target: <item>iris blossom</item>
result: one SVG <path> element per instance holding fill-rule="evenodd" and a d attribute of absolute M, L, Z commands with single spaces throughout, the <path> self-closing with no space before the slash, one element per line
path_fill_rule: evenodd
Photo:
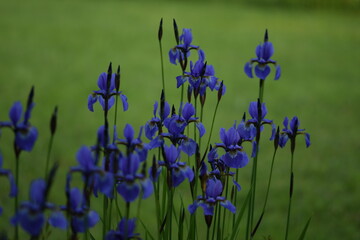
<path fill-rule="evenodd" d="M 63 210 L 67 211 L 70 217 L 71 227 L 73 233 L 82 233 L 96 225 L 100 219 L 99 214 L 94 211 L 89 209 L 87 202 L 84 196 L 79 189 L 75 187 L 70 190 L 66 190 L 69 191 L 68 207 L 63 207 Z"/>
<path fill-rule="evenodd" d="M 221 160 L 226 164 L 226 166 L 233 168 L 241 168 L 247 165 L 247 164 L 249 160 L 247 155 L 243 150 L 242 146 L 238 145 L 240 138 L 239 134 L 235 128 L 233 127 L 232 127 L 227 131 L 223 128 L 220 129 L 220 138 L 222 142 L 223 143 L 218 143 L 216 144 L 216 148 L 223 148 L 226 152 L 225 154 L 221 156 Z"/>
<path fill-rule="evenodd" d="M 71 168 L 71 172 L 81 172 L 87 188 L 94 183 L 94 192 L 96 196 L 98 190 L 107 196 L 112 198 L 112 191 L 114 183 L 114 179 L 112 174 L 110 172 L 106 172 L 99 167 L 95 163 L 95 159 L 92 153 L 88 147 L 84 146 L 79 149 L 77 153 L 77 160 L 79 165 Z"/>
<path fill-rule="evenodd" d="M 123 109 L 125 112 L 128 108 L 128 104 L 126 95 L 121 94 L 121 91 L 116 91 L 115 80 L 116 74 L 112 74 L 110 75 L 106 73 L 101 73 L 98 79 L 98 83 L 97 83 L 100 90 L 93 91 L 93 94 L 90 94 L 88 98 L 88 109 L 93 112 L 94 111 L 93 106 L 98 100 L 104 110 L 108 111 L 114 105 L 115 101 L 115 100 L 114 96 L 118 95 L 122 99 Z M 106 110 L 105 102 L 106 100 L 108 101 L 108 105 Z M 108 78 L 110 78 L 109 80 L 108 82 Z"/>
<path fill-rule="evenodd" d="M 305 129 L 299 129 L 300 123 L 297 117 L 295 115 L 290 122 L 290 126 L 289 123 L 289 121 L 287 117 L 286 116 L 283 122 L 284 128 L 280 136 L 279 142 L 279 146 L 283 148 L 286 144 L 289 139 L 295 142 L 296 135 L 303 134 L 305 135 L 305 139 L 306 147 L 309 147 L 311 143 L 310 142 L 310 135 L 309 133 L 305 133 Z"/>
<path fill-rule="evenodd" d="M 105 238 L 105 240 L 113 240 L 136 239 L 140 239 L 140 238 L 138 233 L 134 233 L 136 226 L 135 221 L 136 223 L 136 218 L 130 219 L 123 218 L 119 223 L 116 231 L 112 230 L 108 232 Z"/>
<path fill-rule="evenodd" d="M 152 140 L 155 135 L 163 125 L 163 121 L 167 118 L 170 112 L 170 107 L 168 103 L 166 102 L 164 102 L 164 109 L 162 114 L 161 111 L 161 107 L 159 110 L 159 118 L 158 115 L 156 113 L 158 109 L 158 102 L 155 102 L 153 112 L 154 117 L 146 123 L 145 128 L 145 133 L 146 137 L 150 140 Z"/>
<path fill-rule="evenodd" d="M 215 178 L 209 178 L 206 183 L 206 187 L 205 196 L 198 196 L 197 200 L 187 208 L 192 215 L 195 212 L 198 207 L 202 207 L 204 211 L 204 215 L 207 216 L 212 216 L 214 213 L 214 208 L 218 202 L 221 206 L 222 206 L 229 210 L 231 212 L 235 214 L 236 210 L 236 208 L 231 202 L 227 200 L 223 197 L 221 195 L 223 191 L 223 186 L 220 180 L 219 180 Z"/>
<path fill-rule="evenodd" d="M 153 185 L 150 179 L 146 177 L 144 173 L 138 173 L 140 163 L 140 159 L 139 154 L 135 153 L 131 153 L 127 156 L 121 157 L 120 162 L 119 171 L 116 177 L 117 181 L 117 190 L 119 194 L 123 197 L 126 202 L 131 202 L 135 201 L 142 191 L 142 196 L 144 199 L 149 197 L 153 192 Z"/>
<path fill-rule="evenodd" d="M 245 64 L 244 69 L 245 72 L 249 78 L 253 78 L 253 72 L 252 74 L 253 65 L 256 64 L 255 69 L 255 75 L 259 78 L 265 80 L 268 75 L 269 75 L 271 70 L 268 64 L 272 64 L 276 66 L 276 69 L 274 81 L 279 79 L 281 74 L 281 70 L 280 66 L 275 63 L 277 62 L 271 59 L 271 58 L 274 53 L 274 48 L 271 42 L 268 41 L 268 33 L 266 29 L 266 31 L 264 41 L 264 43 L 257 46 L 255 52 L 257 57 L 256 58 L 252 58 L 250 61 Z"/>
<path fill-rule="evenodd" d="M 193 39 L 191 29 L 187 29 L 185 28 L 184 27 L 182 35 L 180 37 L 180 44 L 175 46 L 174 48 L 170 49 L 169 54 L 169 58 L 171 63 L 176 65 L 177 62 L 180 62 L 186 58 L 190 57 L 190 50 L 194 49 L 198 49 L 200 47 L 191 44 Z"/>
<path fill-rule="evenodd" d="M 194 178 L 194 174 L 190 167 L 186 165 L 186 163 L 178 161 L 180 157 L 180 150 L 173 145 L 169 146 L 164 145 L 164 157 L 165 161 L 159 161 L 159 165 L 161 166 L 165 166 L 171 173 L 171 187 L 176 187 L 182 183 L 186 178 L 191 182 Z"/>
<path fill-rule="evenodd" d="M 26 151 L 31 151 L 36 141 L 38 136 L 38 132 L 36 127 L 31 126 L 29 121 L 34 104 L 33 101 L 34 90 L 33 87 L 29 95 L 26 109 L 23 116 L 23 108 L 21 102 L 15 102 L 11 108 L 9 112 L 9 116 L 11 121 L 0 122 L 0 131 L 2 127 L 6 127 L 10 128 L 14 131 L 15 135 L 15 144 L 18 149 Z M 21 121 L 22 114 L 24 119 Z"/>
<path fill-rule="evenodd" d="M 46 195 L 49 190 L 46 182 L 42 179 L 38 179 L 31 182 L 30 193 L 30 201 L 23 202 L 20 207 L 17 213 L 12 220 L 12 224 L 20 224 L 23 229 L 32 236 L 36 237 L 40 235 L 46 221 L 46 217 L 45 212 L 46 209 L 55 210 L 52 214 L 48 220 L 51 225 L 58 228 L 65 229 L 67 225 L 66 219 L 64 215 L 58 211 L 56 211 L 56 207 L 54 204 L 46 202 Z"/>

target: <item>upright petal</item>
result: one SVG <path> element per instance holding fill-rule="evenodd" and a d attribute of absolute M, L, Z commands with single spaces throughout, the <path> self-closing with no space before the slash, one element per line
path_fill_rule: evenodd
<path fill-rule="evenodd" d="M 30 192 L 30 198 L 32 202 L 38 205 L 42 205 L 45 201 L 45 197 L 46 183 L 43 179 L 36 179 L 31 183 Z"/>
<path fill-rule="evenodd" d="M 9 112 L 9 116 L 14 126 L 16 126 L 17 122 L 20 120 L 22 113 L 22 104 L 18 101 L 19 102 L 15 102 L 11 108 Z"/>
<path fill-rule="evenodd" d="M 17 146 L 22 150 L 27 151 L 31 151 L 33 148 L 38 136 L 38 133 L 37 128 L 33 127 L 29 127 L 26 129 L 23 130 L 25 131 L 19 131 L 16 133 L 15 140 Z"/>

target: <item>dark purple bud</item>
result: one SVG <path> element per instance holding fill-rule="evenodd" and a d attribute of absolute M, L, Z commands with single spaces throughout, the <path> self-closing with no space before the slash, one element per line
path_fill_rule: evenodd
<path fill-rule="evenodd" d="M 200 169 L 201 164 L 199 163 L 201 163 L 200 160 L 201 156 L 200 155 L 199 145 L 197 143 L 196 145 L 196 154 L 195 152 L 196 156 L 195 154 L 196 161 L 197 169 Z"/>
<path fill-rule="evenodd" d="M 174 116 L 172 115 L 176 115 L 176 110 L 173 104 L 172 106 L 171 115 Z"/>
<path fill-rule="evenodd" d="M 204 106 L 206 99 L 206 92 L 202 95 L 200 95 L 200 101 L 202 108 Z"/>
<path fill-rule="evenodd" d="M 180 41 L 179 40 L 179 33 L 177 24 L 175 19 L 173 19 L 173 25 L 175 37 L 177 44 L 178 46 L 179 44 Z"/>
<path fill-rule="evenodd" d="M 164 120 L 163 117 L 164 117 L 165 105 L 165 95 L 164 90 L 163 88 L 161 92 L 160 105 L 160 117 L 162 121 Z"/>
<path fill-rule="evenodd" d="M 161 19 L 158 32 L 158 40 L 161 41 L 163 33 L 163 18 L 161 18 Z"/>
<path fill-rule="evenodd" d="M 262 117 L 262 110 L 261 106 L 262 106 L 259 98 L 258 97 L 257 106 L 258 115 L 258 119 L 259 125 Z"/>
<path fill-rule="evenodd" d="M 109 89 L 111 84 L 112 70 L 112 65 L 111 61 L 108 68 L 107 79 L 107 90 Z"/>
<path fill-rule="evenodd" d="M 32 103 L 33 103 L 34 91 L 34 86 L 32 86 L 31 90 L 28 97 L 27 105 L 27 109 L 29 109 L 30 108 Z"/>
<path fill-rule="evenodd" d="M 218 92 L 218 103 L 220 101 L 223 94 L 223 89 L 224 85 L 223 87 L 223 81 L 221 81 L 220 86 Z"/>
<path fill-rule="evenodd" d="M 118 92 L 120 88 L 120 65 L 118 65 L 117 74 L 116 72 L 115 79 L 115 83 L 116 91 Z"/>
<path fill-rule="evenodd" d="M 153 181 L 155 181 L 157 173 L 157 169 L 156 158 L 154 154 L 153 158 L 151 172 Z"/>
<path fill-rule="evenodd" d="M 191 101 L 192 88 L 189 84 L 188 86 L 187 95 L 188 102 L 190 103 Z"/>
<path fill-rule="evenodd" d="M 205 74 L 207 65 L 207 63 L 206 61 L 201 71 L 200 75 L 202 78 Z"/>
<path fill-rule="evenodd" d="M 235 186 L 232 186 L 230 199 L 231 199 L 232 202 L 234 200 L 235 192 Z"/>
<path fill-rule="evenodd" d="M 242 119 L 242 121 L 245 121 L 246 119 L 246 112 L 244 112 Z"/>
<path fill-rule="evenodd" d="M 203 215 L 205 216 L 205 220 L 208 228 L 212 227 L 211 226 L 212 221 L 213 217 L 212 215 Z"/>
<path fill-rule="evenodd" d="M 145 160 L 142 166 L 142 171 L 140 172 L 144 175 L 142 176 L 146 176 L 146 170 L 147 164 Z"/>
<path fill-rule="evenodd" d="M 279 125 L 278 127 L 275 135 L 274 142 L 274 147 L 276 151 L 279 145 L 280 133 Z"/>
<path fill-rule="evenodd" d="M 194 89 L 194 94 L 195 102 L 198 96 L 200 91 L 200 87 L 198 87 Z"/>
<path fill-rule="evenodd" d="M 268 40 L 268 30 L 266 29 L 264 38 L 264 42 L 267 42 Z"/>
<path fill-rule="evenodd" d="M 58 107 L 56 106 L 53 113 L 51 117 L 50 125 L 51 135 L 54 135 L 56 130 L 57 124 L 57 117 Z"/>

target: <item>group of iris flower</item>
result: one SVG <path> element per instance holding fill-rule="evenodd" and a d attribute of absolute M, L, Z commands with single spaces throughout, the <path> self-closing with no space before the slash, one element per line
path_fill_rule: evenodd
<path fill-rule="evenodd" d="M 165 181 L 170 192 L 188 179 L 193 196 L 193 203 L 187 207 L 191 215 L 201 206 L 206 217 L 213 216 L 215 207 L 219 205 L 236 214 L 236 207 L 226 197 L 224 186 L 227 181 L 226 177 L 231 178 L 236 191 L 241 189 L 232 170 L 245 167 L 249 161 L 248 155 L 244 150 L 242 144 L 247 141 L 252 143 L 252 159 L 258 154 L 258 137 L 266 124 L 272 126 L 271 140 L 275 140 L 280 147 L 284 147 L 289 139 L 293 142 L 297 134 L 305 134 L 306 146 L 310 145 L 309 135 L 299 128 L 299 120 L 295 116 L 290 122 L 286 117 L 284 121 L 284 127 L 281 132 L 277 131 L 274 123 L 266 118 L 267 110 L 261 99 L 250 103 L 249 112 L 251 118 L 247 120 L 243 117 L 242 121 L 228 129 L 220 128 L 221 143 L 216 143 L 213 147 L 209 144 L 200 146 L 206 131 L 198 111 L 192 103 L 200 99 L 202 111 L 208 91 L 217 91 L 218 105 L 226 90 L 224 83 L 217 78 L 212 65 L 207 64 L 204 51 L 198 46 L 192 45 L 192 29 L 183 29 L 181 37 L 175 29 L 176 46 L 169 51 L 169 58 L 171 63 L 180 65 L 183 74 L 177 77 L 177 87 L 182 89 L 180 105 L 178 111 L 165 100 L 165 89 L 163 89 L 160 101 L 154 104 L 153 116 L 139 131 L 138 137 L 130 124 L 126 124 L 122 138 L 117 137 L 116 126 L 109 127 L 108 113 L 121 99 L 124 112 L 128 109 L 127 97 L 120 91 L 120 68 L 113 74 L 111 63 L 107 73 L 100 74 L 98 81 L 99 89 L 88 96 L 88 110 L 94 111 L 93 106 L 98 100 L 104 112 L 104 125 L 99 128 L 97 134 L 97 144 L 91 147 L 83 146 L 79 149 L 76 156 L 78 165 L 69 170 L 66 180 L 66 201 L 64 205 L 57 205 L 47 201 L 57 168 L 56 163 L 44 179 L 38 179 L 31 182 L 29 200 L 18 204 L 17 193 L 19 189 L 17 185 L 19 172 L 15 169 L 15 178 L 11 171 L 3 168 L 3 158 L 0 154 L 0 176 L 7 176 L 10 182 L 10 197 L 15 198 L 15 211 L 11 221 L 17 230 L 20 225 L 34 240 L 40 237 L 46 224 L 71 231 L 70 239 L 76 239 L 78 233 L 85 233 L 100 221 L 100 215 L 91 209 L 90 202 L 92 195 L 98 196 L 100 192 L 107 201 L 115 198 L 117 193 L 123 198 L 127 207 L 140 197 L 145 199 L 152 195 L 159 186 L 158 181 Z M 34 104 L 34 88 L 32 88 L 27 103 L 25 113 L 20 102 L 15 102 L 9 112 L 10 121 L 0 121 L 0 130 L 7 128 L 14 132 L 14 150 L 18 165 L 21 151 L 31 151 L 38 137 L 37 128 L 31 125 L 29 121 Z M 256 57 L 245 64 L 244 71 L 248 77 L 253 78 L 253 67 L 256 76 L 263 82 L 271 72 L 270 64 L 275 65 L 275 80 L 280 79 L 281 69 L 271 57 L 275 51 L 266 34 L 264 43 L 257 46 Z M 135 218 L 130 219 L 126 213 L 115 230 L 110 230 L 112 226 L 106 225 L 106 218 L 102 216 L 105 239 L 125 239 L 140 238 L 139 234 L 135 233 Z M 83 188 L 71 187 L 72 176 L 76 173 L 82 175 Z M 149 152 L 158 154 L 150 167 L 146 168 Z M 51 134 L 56 134 L 56 111 L 51 120 Z M 198 51 L 198 60 L 194 63 L 189 60 L 192 51 Z M 189 137 L 189 128 L 190 124 L 195 124 L 197 130 L 193 132 L 194 138 Z M 200 181 L 202 194 L 196 198 L 197 192 L 195 181 Z M 187 85 L 187 102 L 183 102 L 183 87 Z M 162 24 L 158 39 L 161 43 Z M 143 131 L 148 141 L 143 141 Z M 19 237 L 16 229 L 14 239 Z M 187 162 L 183 159 L 196 159 Z M 211 126 L 209 142 L 213 126 Z M 3 210 L 0 206 L 0 215 Z"/>

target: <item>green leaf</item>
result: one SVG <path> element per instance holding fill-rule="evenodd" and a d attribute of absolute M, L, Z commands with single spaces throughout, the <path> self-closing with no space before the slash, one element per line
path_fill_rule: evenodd
<path fill-rule="evenodd" d="M 153 240 L 154 240 L 153 236 L 151 234 L 148 230 L 145 225 L 140 218 L 139 220 L 146 232 L 146 236 L 148 236 Z"/>
<path fill-rule="evenodd" d="M 251 191 L 249 191 L 243 204 L 241 208 L 235 223 L 235 228 L 234 226 L 233 231 L 230 238 L 232 240 L 236 239 L 237 234 L 242 217 L 244 214 L 246 207 L 249 203 L 250 195 L 251 195 Z"/>
<path fill-rule="evenodd" d="M 92 240 L 96 240 L 94 236 L 89 232 L 90 238 Z"/>
<path fill-rule="evenodd" d="M 311 217 L 310 217 L 305 226 L 299 238 L 299 240 L 303 240 L 304 239 L 309 225 L 311 220 Z"/>

